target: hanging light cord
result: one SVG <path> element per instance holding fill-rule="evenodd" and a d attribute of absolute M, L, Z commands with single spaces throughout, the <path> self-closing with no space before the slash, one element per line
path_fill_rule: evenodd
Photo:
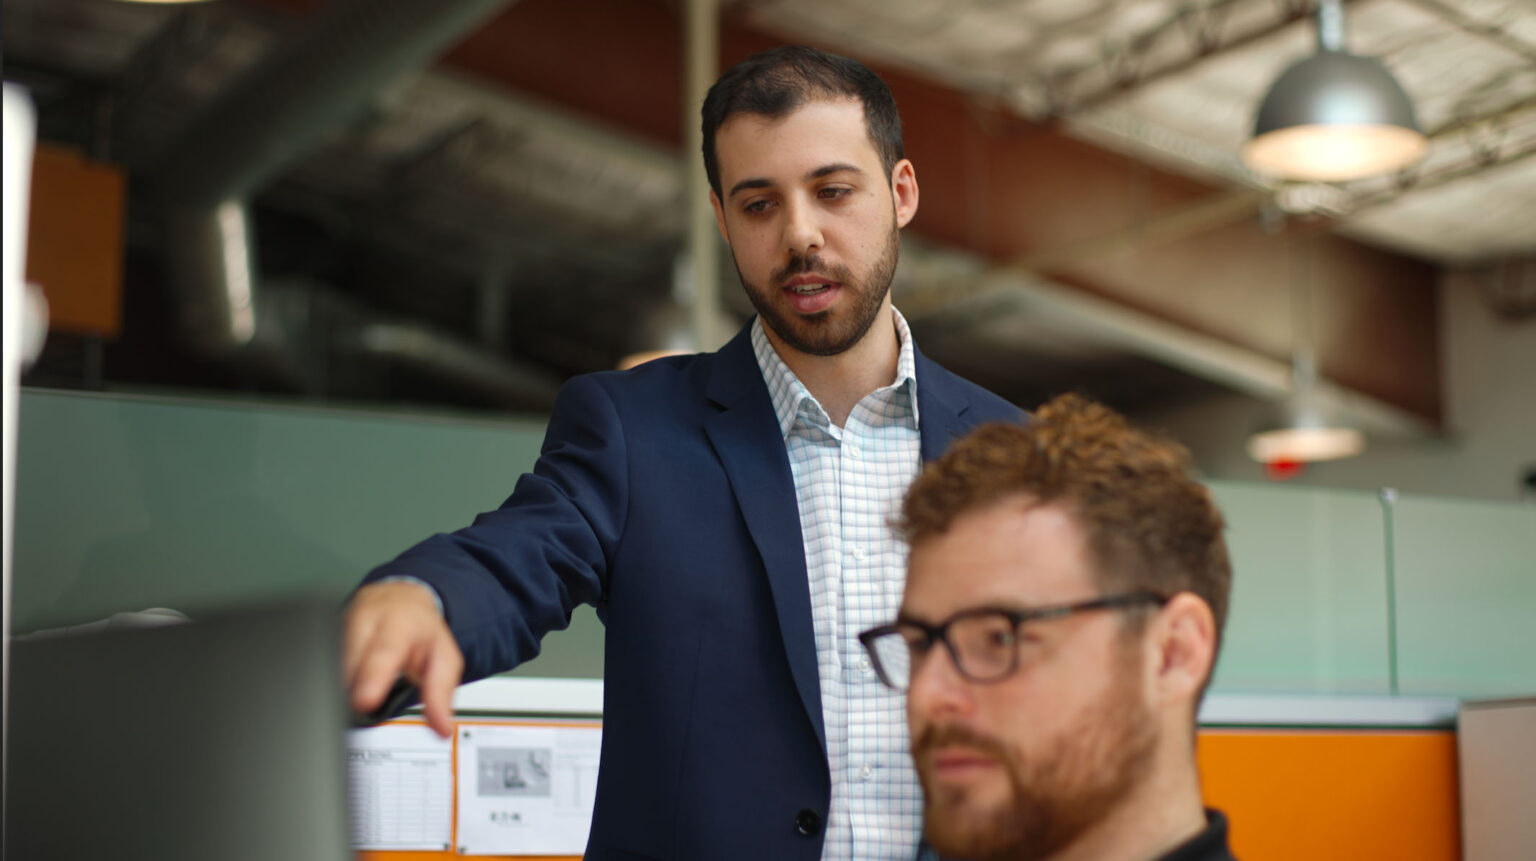
<path fill-rule="evenodd" d="M 1340 0 L 1320 0 L 1317 11 L 1317 21 L 1318 27 L 1317 36 L 1318 50 L 1326 52 L 1345 52 L 1345 28 L 1343 8 Z"/>

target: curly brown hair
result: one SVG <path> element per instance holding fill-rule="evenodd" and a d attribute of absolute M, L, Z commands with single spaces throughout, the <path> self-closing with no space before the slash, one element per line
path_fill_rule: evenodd
<path fill-rule="evenodd" d="M 1040 408 L 1026 424 L 985 424 L 954 444 L 944 456 L 927 467 L 907 492 L 897 527 L 913 546 L 948 530 L 960 515 L 1015 496 L 1066 507 L 1086 536 L 1099 587 L 1107 592 L 1145 589 L 1168 597 L 1187 590 L 1207 602 L 1215 618 L 1218 643 L 1226 615 L 1231 579 L 1229 556 L 1222 534 L 1225 523 L 1208 490 L 1191 478 L 1188 450 L 1174 441 L 1134 428 L 1114 410 L 1075 394 L 1061 395 Z"/>

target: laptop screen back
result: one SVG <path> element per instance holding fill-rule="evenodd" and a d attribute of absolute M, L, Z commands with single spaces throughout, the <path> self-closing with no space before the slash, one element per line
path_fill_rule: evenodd
<path fill-rule="evenodd" d="M 13 644 L 5 824 L 6 857 L 41 859 L 153 858 L 168 861 L 271 861 L 338 861 L 349 858 L 345 792 L 345 706 L 339 678 L 338 621 L 334 606 L 295 606 L 257 610 L 170 627 L 100 631 L 19 641 Z"/>

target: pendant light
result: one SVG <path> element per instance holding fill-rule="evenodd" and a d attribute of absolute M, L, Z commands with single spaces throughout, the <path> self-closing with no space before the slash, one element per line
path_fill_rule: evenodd
<path fill-rule="evenodd" d="M 1377 60 L 1348 53 L 1344 47 L 1344 18 L 1340 0 L 1320 0 L 1317 11 L 1318 53 L 1290 66 L 1273 84 L 1258 109 L 1253 136 L 1242 149 L 1242 159 L 1254 172 L 1281 179 L 1323 182 L 1344 181 L 1399 171 L 1423 159 L 1429 143 L 1417 124 L 1413 103 L 1387 69 Z"/>
<path fill-rule="evenodd" d="M 1260 431 L 1249 438 L 1246 449 L 1251 458 L 1273 468 L 1279 465 L 1294 468 L 1307 463 L 1347 458 L 1363 453 L 1367 440 L 1359 429 L 1338 421 L 1319 392 L 1316 355 L 1312 340 L 1310 302 L 1310 273 L 1302 270 L 1307 256 L 1294 246 L 1291 255 L 1291 283 L 1293 326 L 1293 349 L 1291 391 L 1281 410 L 1281 421 L 1277 426 Z"/>

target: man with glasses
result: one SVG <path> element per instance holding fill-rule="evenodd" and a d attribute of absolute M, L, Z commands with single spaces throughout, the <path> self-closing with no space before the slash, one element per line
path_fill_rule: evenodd
<path fill-rule="evenodd" d="M 906 694 L 914 757 L 925 793 L 925 837 L 945 857 L 1000 859 L 1122 859 L 1126 861 L 1230 859 L 1223 814 L 1203 809 L 1194 753 L 1196 711 L 1216 659 L 1231 581 L 1221 515 L 1206 490 L 1189 477 L 1184 449 L 1133 429 L 1113 411 L 1075 396 L 1064 396 L 1042 407 L 1028 425 L 989 424 L 962 440 L 926 469 L 906 494 L 900 525 L 911 544 L 908 580 L 897 621 L 860 634 L 882 681 Z"/>

